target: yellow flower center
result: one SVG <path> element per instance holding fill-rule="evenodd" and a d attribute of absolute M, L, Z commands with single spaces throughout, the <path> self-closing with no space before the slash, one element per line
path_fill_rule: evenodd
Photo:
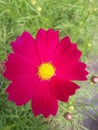
<path fill-rule="evenodd" d="M 49 80 L 55 73 L 55 67 L 50 63 L 45 63 L 41 64 L 38 68 L 38 76 L 43 80 Z"/>

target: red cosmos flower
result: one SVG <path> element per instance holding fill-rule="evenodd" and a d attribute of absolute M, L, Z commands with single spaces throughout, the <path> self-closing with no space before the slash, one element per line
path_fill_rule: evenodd
<path fill-rule="evenodd" d="M 36 39 L 33 38 L 30 33 L 26 32 L 22 32 L 24 33 L 16 39 L 17 40 L 11 43 L 11 44 L 13 51 L 13 53 L 8 54 L 8 59 L 5 64 L 6 69 L 5 70 L 4 75 L 8 80 L 12 81 L 6 91 L 9 94 L 8 99 L 15 102 L 17 106 L 25 105 L 28 101 L 32 100 L 32 109 L 35 116 L 41 114 L 45 115 L 43 116 L 47 118 L 50 114 L 55 115 L 56 115 L 58 107 L 58 100 L 60 100 L 67 103 L 69 96 L 74 95 L 76 90 L 80 88 L 79 86 L 72 82 L 72 80 L 87 80 L 86 75 L 89 73 L 85 70 L 86 66 L 84 63 L 83 63 L 79 61 L 81 55 L 81 51 L 78 50 L 76 44 L 72 44 L 69 37 L 67 36 L 60 40 L 59 39 L 59 32 L 51 29 L 50 28 L 47 32 L 43 29 L 39 29 L 38 33 L 37 34 Z"/>

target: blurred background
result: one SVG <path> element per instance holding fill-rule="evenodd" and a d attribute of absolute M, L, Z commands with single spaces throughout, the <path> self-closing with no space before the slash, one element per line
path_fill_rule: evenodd
<path fill-rule="evenodd" d="M 98 0 L 0 0 L 0 130 L 98 130 Z M 59 109 L 57 115 L 54 117 L 50 116 L 50 117 L 46 119 L 41 116 L 34 117 L 31 111 L 31 107 L 29 103 L 21 107 L 17 107 L 14 103 L 8 101 L 7 96 L 4 89 L 8 86 L 9 82 L 3 77 L 4 65 L 8 53 L 11 52 L 11 47 L 10 45 L 11 41 L 15 40 L 17 36 L 21 35 L 22 31 L 29 31 L 35 38 L 37 30 L 41 27 L 45 29 L 52 28 L 56 30 L 60 30 L 60 38 L 69 34 L 73 43 L 77 43 L 79 48 L 83 54 L 81 60 L 87 64 L 87 68 L 89 72 L 88 81 L 79 83 L 81 89 L 75 95 L 71 97 L 68 103 L 63 103 L 59 102 Z"/>

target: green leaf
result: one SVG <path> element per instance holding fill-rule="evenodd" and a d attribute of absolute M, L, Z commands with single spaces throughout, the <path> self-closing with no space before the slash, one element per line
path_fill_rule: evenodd
<path fill-rule="evenodd" d="M 16 124 L 13 124 L 9 125 L 0 129 L 1 130 L 11 130 L 14 126 L 15 128 Z"/>

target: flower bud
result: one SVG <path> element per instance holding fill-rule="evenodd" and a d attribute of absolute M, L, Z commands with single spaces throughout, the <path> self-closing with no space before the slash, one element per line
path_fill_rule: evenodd
<path fill-rule="evenodd" d="M 66 118 L 64 119 L 71 120 L 72 119 L 72 115 L 68 112 L 66 113 L 65 113 L 64 117 Z"/>
<path fill-rule="evenodd" d="M 92 82 L 96 84 L 97 82 L 98 84 L 98 76 L 93 76 L 91 79 Z"/>

